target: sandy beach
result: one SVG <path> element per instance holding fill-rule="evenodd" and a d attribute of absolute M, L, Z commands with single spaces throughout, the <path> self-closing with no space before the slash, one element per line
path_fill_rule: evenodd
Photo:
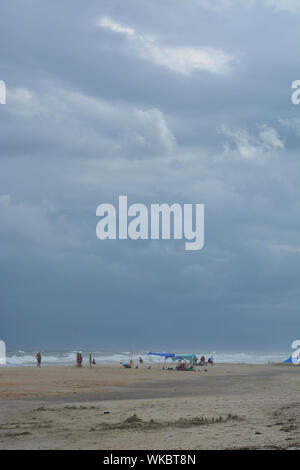
<path fill-rule="evenodd" d="M 218 364 L 205 370 L 199 367 L 193 372 L 180 372 L 160 369 L 158 365 L 149 369 L 145 363 L 142 368 L 127 370 L 119 366 L 102 366 L 77 368 L 72 366 L 21 367 L 0 369 L 0 449 L 153 449 L 164 450 L 223 449 L 300 448 L 300 366 Z"/>

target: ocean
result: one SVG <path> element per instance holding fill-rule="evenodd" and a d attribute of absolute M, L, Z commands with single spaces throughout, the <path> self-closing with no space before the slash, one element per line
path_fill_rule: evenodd
<path fill-rule="evenodd" d="M 48 351 L 41 351 L 42 355 L 42 364 L 49 365 L 67 365 L 76 364 L 76 353 L 81 352 L 83 356 L 83 363 L 88 363 L 89 352 L 91 352 L 96 361 L 96 364 L 117 364 L 121 362 L 128 362 L 131 358 L 136 363 L 141 356 L 145 362 L 162 364 L 163 360 L 153 356 L 148 356 L 148 351 L 136 351 L 132 352 L 128 351 L 79 351 L 52 351 Z M 187 353 L 195 353 L 199 358 L 203 355 L 207 358 L 213 354 L 215 363 L 234 363 L 257 364 L 277 363 L 286 360 L 291 354 L 291 352 L 277 352 L 273 353 L 251 352 L 231 352 L 204 351 L 200 352 L 190 351 L 185 351 Z M 8 351 L 6 355 L 6 365 L 0 367 L 26 366 L 35 365 L 36 363 L 35 355 L 37 351 L 20 351 Z M 184 351 L 174 351 L 177 354 L 183 354 Z M 172 362 L 169 358 L 168 363 Z"/>

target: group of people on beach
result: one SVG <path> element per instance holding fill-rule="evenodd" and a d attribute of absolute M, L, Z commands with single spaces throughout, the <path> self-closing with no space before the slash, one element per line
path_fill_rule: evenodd
<path fill-rule="evenodd" d="M 78 352 L 76 356 L 77 367 L 82 367 L 83 358 L 82 354 Z M 96 361 L 94 357 L 93 359 L 92 353 L 89 353 L 89 366 L 92 367 L 94 365 L 96 365 Z"/>
<path fill-rule="evenodd" d="M 210 356 L 206 362 L 206 360 L 205 356 L 201 356 L 200 360 L 198 361 L 197 357 L 195 357 L 192 363 L 180 360 L 178 362 L 176 368 L 176 370 L 180 371 L 187 370 L 194 370 L 194 366 L 207 366 L 209 363 L 212 367 L 214 364 L 214 360 L 213 356 Z M 207 369 L 204 370 L 207 371 Z"/>
<path fill-rule="evenodd" d="M 134 364 L 134 363 L 133 359 L 130 359 L 129 363 L 127 362 L 122 362 L 121 360 L 120 364 L 125 368 L 133 368 Z M 144 363 L 144 361 L 142 357 L 140 355 L 139 359 L 139 363 L 142 364 Z M 138 368 L 138 366 L 135 367 Z"/>
<path fill-rule="evenodd" d="M 193 361 L 191 362 L 183 360 L 180 359 L 177 364 L 176 369 L 177 370 L 193 370 L 194 365 L 195 366 L 205 366 L 209 364 L 209 365 L 213 366 L 214 364 L 214 358 L 212 355 L 208 358 L 207 362 L 205 356 L 201 356 L 200 360 L 198 362 L 198 358 L 194 357 Z M 122 362 L 121 360 L 120 364 L 125 368 L 130 369 L 134 367 L 134 362 L 131 358 L 129 362 Z M 143 358 L 139 356 L 139 364 L 143 364 Z M 135 368 L 138 368 L 138 365 L 136 365 Z M 173 369 L 168 368 L 172 371 Z"/>
<path fill-rule="evenodd" d="M 193 365 L 203 366 L 209 364 L 212 366 L 213 364 L 214 366 L 214 358 L 212 354 L 208 359 L 207 362 L 205 356 L 201 356 L 199 363 L 195 357 L 195 364 Z"/>
<path fill-rule="evenodd" d="M 208 364 L 213 365 L 214 365 L 214 359 L 212 355 L 208 358 L 208 361 L 206 362 L 205 356 L 201 356 L 199 363 L 197 359 L 195 356 L 193 365 L 203 366 Z M 77 367 L 82 367 L 83 359 L 82 353 L 78 352 L 77 351 L 76 358 Z M 125 368 L 132 368 L 134 364 L 133 359 L 130 359 L 129 363 L 125 363 L 121 362 L 121 365 Z M 41 366 L 42 357 L 41 352 L 36 353 L 37 367 Z M 90 367 L 91 367 L 96 364 L 95 357 L 94 359 L 91 352 L 89 355 L 89 363 Z M 180 364 L 178 364 L 177 370 L 184 370 L 187 368 L 185 367 L 184 366 L 185 362 L 180 362 Z M 143 359 L 140 355 L 139 359 L 139 363 L 143 365 Z"/>
<path fill-rule="evenodd" d="M 82 353 L 78 352 L 77 351 L 76 358 L 76 363 L 77 367 L 82 367 L 83 359 Z M 41 352 L 38 352 L 36 355 L 37 367 L 41 367 L 42 357 Z M 95 357 L 94 359 L 91 352 L 89 355 L 89 363 L 90 367 L 91 367 L 96 364 Z"/>

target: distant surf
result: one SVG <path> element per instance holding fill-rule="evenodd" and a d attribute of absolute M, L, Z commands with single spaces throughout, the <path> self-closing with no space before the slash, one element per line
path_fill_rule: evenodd
<path fill-rule="evenodd" d="M 212 354 L 216 363 L 231 363 L 262 364 L 283 362 L 286 358 L 290 356 L 290 352 L 280 353 L 271 353 L 249 352 L 251 353 L 239 352 L 227 353 L 211 351 L 198 352 L 192 351 L 170 351 L 175 353 L 194 352 L 199 358 L 204 355 L 207 359 Z M 87 351 L 79 350 L 83 355 L 84 363 L 88 363 L 88 355 L 91 352 L 96 361 L 96 364 L 117 364 L 121 362 L 127 362 L 131 359 L 137 362 L 139 357 L 142 357 L 145 362 L 158 363 L 162 361 L 152 356 L 148 356 L 148 351 L 120 352 L 116 351 Z M 67 365 L 76 363 L 76 351 L 68 350 L 70 351 L 41 351 L 42 355 L 42 364 L 49 365 Z M 28 366 L 36 364 L 35 355 L 37 351 L 27 351 L 19 350 L 17 351 L 8 351 L 6 357 L 6 366 Z"/>

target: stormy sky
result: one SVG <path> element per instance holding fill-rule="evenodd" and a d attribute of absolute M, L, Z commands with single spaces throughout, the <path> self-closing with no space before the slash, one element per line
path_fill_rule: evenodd
<path fill-rule="evenodd" d="M 7 84 L 7 103 L 0 106 L 0 337 L 6 341 L 8 349 L 162 349 L 233 351 L 260 350 L 287 350 L 300 335 L 299 296 L 299 208 L 299 179 L 300 107 L 291 103 L 291 82 L 300 78 L 299 34 L 300 4 L 298 0 L 139 0 L 65 1 L 4 0 L 0 10 L 0 79 Z M 184 241 L 100 240 L 96 238 L 96 206 L 105 202 L 117 205 L 118 195 L 128 195 L 128 203 L 203 203 L 205 207 L 205 245 L 201 251 L 184 251 Z"/>

